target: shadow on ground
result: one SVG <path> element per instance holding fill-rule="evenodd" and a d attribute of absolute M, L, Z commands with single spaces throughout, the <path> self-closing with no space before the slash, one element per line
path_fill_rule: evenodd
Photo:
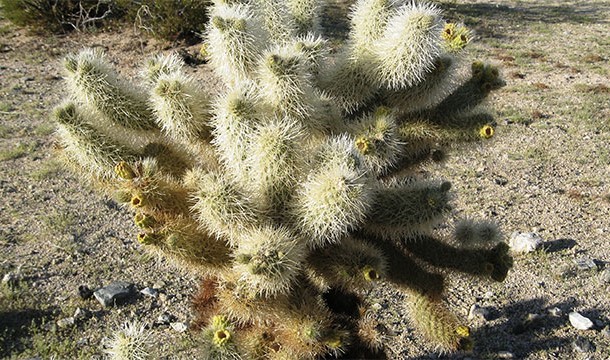
<path fill-rule="evenodd" d="M 478 359 L 497 359 L 501 352 L 510 352 L 516 360 L 534 356 L 539 352 L 552 353 L 560 349 L 572 348 L 572 343 L 576 338 L 559 336 L 555 335 L 557 329 L 567 326 L 567 311 L 577 305 L 575 300 L 570 299 L 564 302 L 548 304 L 546 300 L 537 298 L 515 303 L 502 309 L 498 322 L 493 325 L 485 325 L 474 330 L 472 335 L 475 342 L 473 353 L 461 353 L 441 356 L 433 354 L 410 358 L 412 360 L 422 360 L 439 359 L 446 360 L 460 360 L 466 357 Z M 564 314 L 560 316 L 551 316 L 548 311 L 553 308 L 560 308 Z M 595 311 L 586 311 L 582 313 L 590 316 L 596 315 Z M 533 317 L 529 314 L 538 314 Z"/>
<path fill-rule="evenodd" d="M 488 3 L 483 2 L 472 4 L 445 3 L 440 6 L 445 10 L 445 14 L 450 20 L 461 21 L 473 28 L 480 34 L 486 37 L 503 38 L 511 36 L 502 29 L 506 24 L 518 24 L 526 26 L 536 23 L 548 25 L 550 30 L 549 35 L 551 38 L 555 34 L 552 30 L 554 25 L 565 24 L 587 24 L 598 23 L 605 24 L 610 23 L 607 16 L 610 11 L 610 6 L 595 3 L 574 5 L 570 4 L 546 5 L 538 5 L 534 3 L 525 4 L 521 2 L 509 5 Z M 556 32 L 561 34 L 561 29 Z"/>

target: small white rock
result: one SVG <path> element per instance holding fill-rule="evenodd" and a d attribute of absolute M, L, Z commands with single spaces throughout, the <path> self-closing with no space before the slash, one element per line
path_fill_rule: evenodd
<path fill-rule="evenodd" d="M 509 240 L 509 246 L 513 252 L 527 253 L 532 252 L 541 247 L 543 243 L 543 239 L 536 233 L 532 232 L 526 233 L 513 232 Z"/>
<path fill-rule="evenodd" d="M 572 325 L 573 326 L 577 329 L 582 330 L 586 330 L 591 329 L 594 325 L 592 321 L 588 318 L 584 316 L 577 312 L 571 312 L 569 315 L 569 320 Z"/>
<path fill-rule="evenodd" d="M 75 321 L 74 317 L 66 317 L 68 318 L 64 318 L 57 321 L 57 326 L 61 328 L 66 328 L 72 326 L 74 326 L 75 322 Z"/>
<path fill-rule="evenodd" d="M 514 357 L 513 353 L 512 353 L 508 351 L 499 351 L 497 355 L 499 359 L 513 359 Z"/>
<path fill-rule="evenodd" d="M 561 317 L 563 313 L 561 309 L 557 307 L 555 307 L 548 310 L 549 314 L 554 317 Z"/>
<path fill-rule="evenodd" d="M 174 322 L 170 324 L 171 328 L 178 332 L 185 332 L 188 328 L 187 324 L 183 322 Z"/>
<path fill-rule="evenodd" d="M 481 320 L 486 320 L 489 314 L 489 312 L 487 309 L 483 308 L 476 304 L 473 304 L 470 309 L 468 317 L 468 320 L 472 320 L 476 318 L 483 319 Z"/>
<path fill-rule="evenodd" d="M 139 292 L 142 293 L 144 295 L 155 298 L 158 296 L 159 292 L 153 288 L 147 287 L 143 289 Z"/>

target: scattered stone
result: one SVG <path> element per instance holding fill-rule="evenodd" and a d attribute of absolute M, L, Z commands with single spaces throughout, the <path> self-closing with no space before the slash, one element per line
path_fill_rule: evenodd
<path fill-rule="evenodd" d="M 164 293 L 159 293 L 159 300 L 164 303 L 168 301 L 170 298 L 171 297 Z"/>
<path fill-rule="evenodd" d="M 563 315 L 563 311 L 559 308 L 557 307 L 555 307 L 548 310 L 549 314 L 554 317 L 561 317 Z"/>
<path fill-rule="evenodd" d="M 493 298 L 495 294 L 491 291 L 487 291 L 484 295 L 485 300 L 486 299 L 489 299 Z"/>
<path fill-rule="evenodd" d="M 608 326 L 604 328 L 601 332 L 602 336 L 607 337 L 605 338 L 610 338 L 610 327 Z"/>
<path fill-rule="evenodd" d="M 590 319 L 584 316 L 577 312 L 571 312 L 569 315 L 569 320 L 572 325 L 573 326 L 577 329 L 582 330 L 587 330 L 592 328 L 594 324 L 593 323 Z"/>
<path fill-rule="evenodd" d="M 585 271 L 596 270 L 598 269 L 597 265 L 594 260 L 589 257 L 584 257 L 577 259 L 573 260 L 577 266 L 579 270 Z"/>
<path fill-rule="evenodd" d="M 153 288 L 147 287 L 143 289 L 139 292 L 147 296 L 155 298 L 158 296 L 159 292 Z"/>
<path fill-rule="evenodd" d="M 122 301 L 126 300 L 129 296 L 133 294 L 134 290 L 134 285 L 126 282 L 118 281 L 114 282 L 107 286 L 99 289 L 94 292 L 95 298 L 105 307 L 112 306 Z"/>
<path fill-rule="evenodd" d="M 514 354 L 508 351 L 501 351 L 497 353 L 498 358 L 501 359 L 512 359 L 514 358 Z"/>
<path fill-rule="evenodd" d="M 610 268 L 606 268 L 601 272 L 600 277 L 603 282 L 610 283 Z"/>
<path fill-rule="evenodd" d="M 160 315 L 159 316 L 157 319 L 157 324 L 162 325 L 166 325 L 171 323 L 173 317 L 170 315 L 166 313 L 164 313 Z"/>
<path fill-rule="evenodd" d="M 78 293 L 81 298 L 81 299 L 86 300 L 90 299 L 93 295 L 93 291 L 86 285 L 80 285 L 78 288 Z"/>
<path fill-rule="evenodd" d="M 178 332 L 185 332 L 188 328 L 187 324 L 183 322 L 173 322 L 169 325 L 173 328 L 172 329 Z"/>
<path fill-rule="evenodd" d="M 536 250 L 541 247 L 543 243 L 543 239 L 536 233 L 532 232 L 526 233 L 513 232 L 509 240 L 509 246 L 513 252 L 527 253 L 532 252 Z"/>
<path fill-rule="evenodd" d="M 158 290 L 163 289 L 166 285 L 166 283 L 162 280 L 156 281 L 155 284 L 151 287 Z"/>
<path fill-rule="evenodd" d="M 505 179 L 507 178 L 500 176 L 498 176 L 494 178 L 494 182 L 499 185 L 502 186 L 508 184 L 508 179 Z"/>
<path fill-rule="evenodd" d="M 595 352 L 595 346 L 590 340 L 583 338 L 578 338 L 572 342 L 572 346 L 575 351 L 582 353 L 586 353 Z"/>
<path fill-rule="evenodd" d="M 57 323 L 56 321 L 58 327 L 61 328 L 65 328 L 69 327 L 74 326 L 75 322 L 75 318 L 73 317 L 69 317 L 58 320 Z"/>
<path fill-rule="evenodd" d="M 470 309 L 469 311 L 468 320 L 479 319 L 487 320 L 489 315 L 489 311 L 487 309 L 483 308 L 476 304 L 473 304 Z"/>
<path fill-rule="evenodd" d="M 90 318 L 91 316 L 91 312 L 87 309 L 81 308 L 77 308 L 74 313 L 73 318 L 77 321 L 86 320 Z"/>

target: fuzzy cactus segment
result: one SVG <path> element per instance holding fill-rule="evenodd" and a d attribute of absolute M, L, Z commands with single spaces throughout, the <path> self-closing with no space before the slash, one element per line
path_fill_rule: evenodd
<path fill-rule="evenodd" d="M 440 9 L 427 2 L 395 0 L 357 0 L 343 23 L 350 27 L 334 39 L 323 25 L 328 3 L 322 0 L 213 0 L 203 45 L 209 71 L 187 72 L 176 53 L 145 58 L 139 78 L 127 79 L 114 69 L 101 51 L 87 49 L 64 60 L 69 97 L 52 113 L 65 157 L 80 177 L 101 188 L 134 214 L 135 242 L 203 278 L 201 293 L 195 302 L 203 354 L 206 359 L 316 359 L 341 356 L 356 357 L 361 350 L 382 352 L 387 340 L 370 311 L 366 296 L 377 286 L 389 286 L 407 295 L 412 319 L 421 334 L 447 352 L 471 347 L 470 331 L 441 304 L 452 271 L 503 282 L 513 264 L 498 228 L 489 221 L 467 219 L 455 224 L 452 237 L 438 228 L 451 210 L 451 182 L 428 178 L 422 168 L 429 160 L 443 161 L 445 148 L 462 141 L 480 141 L 497 136 L 494 119 L 478 107 L 492 91 L 503 85 L 498 68 L 482 62 L 466 60 L 465 47 L 472 39 L 466 27 L 444 22 Z M 209 76 L 212 80 L 202 84 L 201 76 Z"/>

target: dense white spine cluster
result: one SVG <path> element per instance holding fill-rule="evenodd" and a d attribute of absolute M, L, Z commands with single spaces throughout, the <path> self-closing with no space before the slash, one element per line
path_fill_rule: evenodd
<path fill-rule="evenodd" d="M 438 160 L 441 148 L 453 141 L 492 137 L 493 129 L 485 115 L 473 110 L 489 92 L 501 85 L 497 68 L 474 62 L 469 79 L 459 70 L 458 53 L 467 42 L 469 33 L 462 25 L 444 24 L 439 9 L 429 3 L 395 0 L 358 0 L 352 8 L 348 38 L 340 47 L 324 38 L 320 19 L 324 2 L 317 0 L 214 0 L 205 37 L 208 65 L 224 84 L 214 96 L 185 73 L 177 54 L 149 57 L 142 72 L 143 86 L 131 85 L 115 72 L 99 51 L 86 50 L 65 60 L 71 98 L 54 112 L 63 146 L 72 163 L 134 211 L 138 241 L 208 278 L 199 302 L 204 350 L 210 359 L 315 359 L 348 351 L 351 343 L 361 342 L 376 351 L 384 342 L 366 308 L 363 296 L 380 278 L 413 295 L 413 310 L 423 331 L 449 351 L 463 347 L 470 333 L 440 305 L 444 277 L 428 268 L 447 268 L 502 281 L 512 263 L 493 223 L 466 220 L 455 227 L 456 248 L 432 236 L 434 229 L 449 211 L 450 183 L 420 179 L 415 167 L 430 158 Z"/>

